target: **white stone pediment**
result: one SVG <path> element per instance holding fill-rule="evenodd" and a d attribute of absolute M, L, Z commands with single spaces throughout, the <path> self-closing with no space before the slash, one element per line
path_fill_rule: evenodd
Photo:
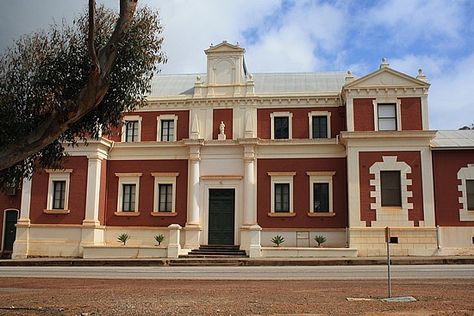
<path fill-rule="evenodd" d="M 362 88 L 372 88 L 395 87 L 428 87 L 429 83 L 426 82 L 407 75 L 387 67 L 388 68 L 383 68 L 363 77 L 357 79 L 349 83 L 344 86 L 345 89 Z"/>
<path fill-rule="evenodd" d="M 246 51 L 238 45 L 234 45 L 226 42 L 227 41 L 223 41 L 223 42 L 219 44 L 214 46 L 209 46 L 211 47 L 204 51 L 206 54 L 213 53 L 243 53 Z"/>

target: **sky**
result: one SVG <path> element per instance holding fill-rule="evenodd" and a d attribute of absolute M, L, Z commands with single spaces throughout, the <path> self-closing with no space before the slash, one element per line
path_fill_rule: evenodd
<path fill-rule="evenodd" d="M 391 68 L 416 77 L 419 68 L 423 69 L 431 85 L 429 97 L 430 129 L 454 129 L 474 123 L 474 41 L 474 0 L 397 0 L 389 1 L 367 0 L 334 0 L 330 1 L 302 0 L 139 0 L 139 4 L 159 10 L 165 38 L 163 47 L 169 62 L 161 67 L 161 73 L 200 73 L 206 71 L 206 58 L 203 50 L 226 39 L 230 43 L 238 43 L 246 49 L 245 58 L 249 72 L 303 72 L 352 71 L 355 76 L 363 76 L 377 69 L 382 58 L 387 58 Z M 0 55 L 21 35 L 46 28 L 54 22 L 69 21 L 86 9 L 87 0 L 0 0 Z M 97 0 L 97 3 L 118 10 L 118 0 Z"/>

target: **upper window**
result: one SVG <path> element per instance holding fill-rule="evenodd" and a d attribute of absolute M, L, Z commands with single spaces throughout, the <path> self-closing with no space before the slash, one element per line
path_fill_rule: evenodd
<path fill-rule="evenodd" d="M 383 131 L 396 131 L 398 127 L 397 126 L 397 113 L 396 104 L 378 104 L 377 108 L 378 126 L 378 130 Z"/>
<path fill-rule="evenodd" d="M 271 208 L 269 216 L 295 216 L 296 214 L 293 210 L 293 178 L 296 172 L 269 172 L 267 173 L 271 178 Z"/>
<path fill-rule="evenodd" d="M 400 207 L 402 206 L 401 199 L 401 176 L 400 171 L 380 171 L 381 191 L 381 207 L 388 206 L 395 206 Z"/>
<path fill-rule="evenodd" d="M 175 204 L 176 198 L 176 180 L 180 173 L 169 172 L 171 173 L 161 172 L 155 172 L 151 174 L 155 178 L 154 185 L 154 204 L 153 211 L 150 215 L 157 216 L 175 216 L 176 214 Z"/>
<path fill-rule="evenodd" d="M 140 214 L 138 210 L 139 204 L 139 192 L 140 178 L 143 173 L 114 173 L 118 178 L 119 176 L 118 191 L 117 212 L 115 212 L 115 215 L 122 216 L 137 216 Z"/>
<path fill-rule="evenodd" d="M 467 202 L 468 210 L 474 210 L 474 180 L 466 180 L 466 184 Z"/>
<path fill-rule="evenodd" d="M 175 115 L 171 114 L 162 114 L 164 115 L 159 115 L 157 118 L 157 141 L 176 141 L 177 139 L 176 131 L 177 125 L 177 121 L 178 117 Z"/>
<path fill-rule="evenodd" d="M 69 193 L 70 174 L 72 173 L 72 169 L 63 169 L 59 170 L 45 169 L 49 176 L 47 208 L 43 211 L 46 213 L 69 213 L 68 207 Z"/>
<path fill-rule="evenodd" d="M 331 112 L 325 111 L 312 111 L 308 113 L 309 123 L 309 138 L 314 139 L 331 138 L 331 133 L 330 122 Z"/>
<path fill-rule="evenodd" d="M 292 139 L 292 113 L 286 112 L 274 112 L 270 114 L 271 118 L 271 139 Z"/>
<path fill-rule="evenodd" d="M 121 141 L 124 142 L 140 142 L 141 138 L 141 117 L 136 115 L 130 116 L 131 115 L 123 117 L 123 121 L 122 132 L 122 137 Z"/>

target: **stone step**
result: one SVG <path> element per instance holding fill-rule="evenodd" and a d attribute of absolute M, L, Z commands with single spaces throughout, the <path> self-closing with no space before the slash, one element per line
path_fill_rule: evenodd
<path fill-rule="evenodd" d="M 221 251 L 223 252 L 204 251 L 194 251 L 196 252 L 191 252 L 186 255 L 191 256 L 210 256 L 214 255 L 219 256 L 241 256 L 245 257 L 246 255 L 245 251 L 233 252 L 227 252 Z"/>

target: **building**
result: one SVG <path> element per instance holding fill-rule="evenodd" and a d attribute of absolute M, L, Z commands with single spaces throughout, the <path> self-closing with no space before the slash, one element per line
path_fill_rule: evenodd
<path fill-rule="evenodd" d="M 307 256 L 376 256 L 385 254 L 385 227 L 390 227 L 393 255 L 474 254 L 474 131 L 435 131 L 429 129 L 427 96 L 430 85 L 421 70 L 416 78 L 396 71 L 384 60 L 379 69 L 358 79 L 350 73 L 294 73 L 250 74 L 245 65 L 243 48 L 225 42 L 207 49 L 207 73 L 190 75 L 160 75 L 155 78 L 148 106 L 133 113 L 123 113 L 123 128 L 86 146 L 71 148 L 63 170 L 45 170 L 37 172 L 31 180 L 24 180 L 21 191 L 0 197 L 2 251 L 13 251 L 13 257 L 48 256 L 97 258 L 102 257 L 174 257 L 207 244 L 239 245 L 250 257 Z M 281 247 L 273 247 L 271 240 L 277 234 L 287 239 Z M 317 248 L 314 239 L 318 234 L 328 238 L 323 248 Z M 117 238 L 122 232 L 131 236 L 126 246 L 121 246 Z M 162 233 L 165 239 L 161 246 L 155 246 L 154 236 Z"/>

